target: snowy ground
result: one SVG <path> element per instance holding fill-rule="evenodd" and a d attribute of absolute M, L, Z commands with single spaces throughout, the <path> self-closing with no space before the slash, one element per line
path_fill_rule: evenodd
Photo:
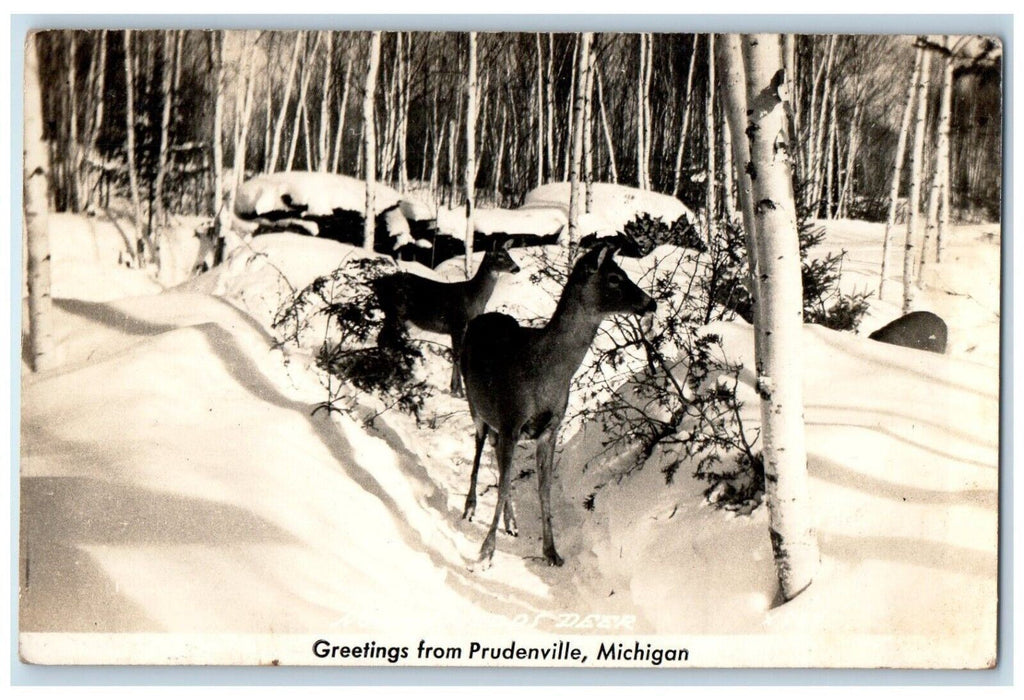
<path fill-rule="evenodd" d="M 582 472 L 598 438 L 585 430 L 567 437 L 558 456 L 553 500 L 556 538 L 566 566 L 550 569 L 541 560 L 534 477 L 518 483 L 520 537 L 500 536 L 494 566 L 484 573 L 469 572 L 493 507 L 496 476 L 488 448 L 476 523 L 460 520 L 473 446 L 466 403 L 446 394 L 448 364 L 432 357 L 427 374 L 438 388 L 419 427 L 407 416 L 386 414 L 370 430 L 347 418 L 310 412 L 325 394 L 302 354 L 276 351 L 268 324 L 284 295 L 360 252 L 332 241 L 287 234 L 261 236 L 208 274 L 173 288 L 116 264 L 119 234 L 108 222 L 56 215 L 53 219 L 55 322 L 62 366 L 22 380 L 20 557 L 22 653 L 30 660 L 96 662 L 318 663 L 309 650 L 314 640 L 415 646 L 421 638 L 449 646 L 475 640 L 500 644 L 572 640 L 593 658 L 600 640 L 688 647 L 691 665 L 985 666 L 994 661 L 997 599 L 999 226 L 954 227 L 945 263 L 928 268 L 918 307 L 940 313 L 950 325 L 950 352 L 940 357 L 810 326 L 805 329 L 805 395 L 810 477 L 823 565 L 812 587 L 795 600 L 779 607 L 764 506 L 748 517 L 726 514 L 702 503 L 701 485 L 681 472 L 669 487 L 656 464 L 601 492 L 593 513 L 581 503 L 606 476 L 599 466 Z M 882 226 L 859 222 L 829 222 L 826 249 L 848 249 L 845 283 L 856 289 L 875 288 Z M 521 274 L 501 280 L 491 305 L 530 315 L 550 314 L 552 302 Z M 730 354 L 752 367 L 752 329 L 740 322 L 719 325 Z M 862 336 L 898 316 L 899 281 L 896 258 L 889 302 L 874 302 Z M 758 420 L 749 370 L 742 375 L 748 420 Z M 435 274 L 456 278 L 462 264 L 455 259 Z M 532 465 L 531 444 L 516 452 L 524 469 Z M 189 257 L 184 236 L 177 257 Z"/>

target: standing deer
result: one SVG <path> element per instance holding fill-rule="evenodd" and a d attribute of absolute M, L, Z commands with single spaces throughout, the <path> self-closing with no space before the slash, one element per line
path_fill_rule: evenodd
<path fill-rule="evenodd" d="M 378 345 L 390 344 L 397 334 L 404 332 L 405 323 L 410 323 L 421 329 L 450 335 L 453 358 L 450 392 L 456 396 L 462 395 L 462 384 L 459 368 L 459 361 L 466 324 L 483 311 L 494 289 L 498 274 L 503 272 L 516 273 L 520 269 L 505 248 L 486 253 L 480 266 L 472 278 L 461 282 L 447 283 L 431 280 L 408 273 L 400 272 L 377 279 L 372 283 L 385 316 L 383 327 L 378 336 Z"/>
<path fill-rule="evenodd" d="M 521 436 L 537 440 L 536 457 L 539 486 L 544 556 L 550 565 L 560 566 L 564 562 L 555 549 L 550 510 L 550 491 L 555 441 L 568 404 L 570 380 L 582 362 L 604 317 L 617 313 L 642 314 L 656 310 L 656 302 L 629 279 L 612 258 L 613 248 L 602 246 L 590 250 L 575 263 L 552 318 L 544 328 L 521 327 L 513 317 L 499 313 L 486 313 L 469 322 L 463 344 L 461 364 L 470 410 L 475 426 L 475 451 L 469 492 L 466 501 L 463 517 L 471 520 L 476 508 L 476 483 L 484 444 L 491 430 L 496 434 L 496 451 L 499 473 L 498 499 L 493 519 L 480 551 L 480 568 L 487 569 L 493 557 L 499 516 L 504 513 L 507 532 L 515 534 L 515 520 L 511 500 L 512 461 L 514 449 Z"/>

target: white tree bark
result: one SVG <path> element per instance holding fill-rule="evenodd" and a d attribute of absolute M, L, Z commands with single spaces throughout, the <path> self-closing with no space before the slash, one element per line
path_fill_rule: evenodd
<path fill-rule="evenodd" d="M 124 34 L 124 61 L 126 85 L 125 111 L 126 117 L 126 152 L 129 181 L 132 202 L 133 222 L 136 238 L 136 248 L 132 253 L 133 259 L 139 264 L 143 264 L 146 260 L 149 253 L 147 244 L 148 236 L 144 228 L 139 190 L 136 158 L 134 125 L 135 119 L 134 92 L 134 71 L 132 44 L 132 30 L 125 29 Z"/>
<path fill-rule="evenodd" d="M 317 170 L 321 172 L 327 172 L 329 161 L 329 140 L 328 136 L 330 117 L 330 101 L 333 55 L 333 32 L 327 31 L 326 35 L 325 66 L 321 94 L 321 104 L 318 135 Z"/>
<path fill-rule="evenodd" d="M 597 92 L 602 124 L 606 147 L 608 152 L 611 180 L 613 184 L 618 184 L 618 173 L 615 154 L 615 148 L 611 133 L 606 111 L 600 70 L 596 70 L 595 75 L 597 86 Z"/>
<path fill-rule="evenodd" d="M 363 141 L 366 200 L 364 215 L 363 248 L 367 250 L 373 250 L 375 229 L 375 204 L 376 166 L 376 137 L 374 105 L 378 67 L 380 58 L 381 31 L 373 31 L 371 35 L 368 56 L 368 66 L 364 88 L 363 109 Z"/>
<path fill-rule="evenodd" d="M 763 262 L 759 319 L 765 327 L 763 362 L 758 368 L 757 388 L 760 396 L 766 493 L 770 514 L 770 535 L 783 596 L 788 601 L 809 586 L 817 570 L 819 557 L 808 490 L 803 413 L 802 369 L 802 303 L 801 266 L 792 179 L 789 126 L 780 93 L 783 89 L 781 38 L 778 34 L 760 34 L 741 37 L 746 70 L 747 104 L 750 125 L 746 131 L 751 155 L 750 174 L 759 260 Z"/>
<path fill-rule="evenodd" d="M 313 46 L 304 59 L 304 64 L 300 81 L 300 90 L 292 127 L 292 136 L 286 160 L 285 171 L 288 172 L 292 169 L 299 136 L 300 121 L 307 112 L 306 100 L 308 91 L 308 86 L 313 73 L 315 59 L 322 36 L 325 32 L 318 32 L 315 38 Z M 309 140 L 308 125 L 307 121 L 306 136 L 308 145 Z M 312 168 L 307 158 L 307 169 Z"/>
<path fill-rule="evenodd" d="M 705 215 L 709 240 L 715 235 L 716 193 L 716 145 L 714 112 L 715 96 L 714 45 L 715 34 L 708 34 L 708 83 L 705 109 L 707 156 Z"/>
<path fill-rule="evenodd" d="M 475 129 L 477 114 L 477 32 L 469 32 L 467 77 L 466 82 L 466 143 L 465 183 L 466 215 L 464 272 L 468 280 L 472 274 L 472 259 L 475 229 L 473 219 L 474 210 L 476 166 L 475 161 Z"/>
<path fill-rule="evenodd" d="M 572 153 L 570 175 L 570 192 L 568 218 L 569 244 L 571 251 L 579 244 L 579 218 L 582 198 L 580 174 L 583 159 L 584 141 L 583 137 L 587 80 L 592 33 L 584 32 L 579 37 L 579 50 L 577 54 L 574 107 L 573 120 L 574 124 L 571 139 Z"/>
<path fill-rule="evenodd" d="M 939 205 L 939 215 L 936 234 L 936 262 L 941 262 L 944 238 L 949 218 L 950 194 L 950 134 L 954 62 L 953 55 L 944 57 L 943 68 L 943 75 L 938 127 L 939 135 L 936 158 L 938 175 L 940 182 Z"/>
<path fill-rule="evenodd" d="M 902 171 L 908 137 L 910 123 L 915 103 L 914 98 L 917 84 L 920 78 L 921 65 L 923 54 L 918 50 L 915 54 L 915 62 L 907 92 L 907 97 L 902 119 L 891 178 L 888 216 L 883 238 L 882 257 L 879 286 L 879 299 L 884 300 L 885 286 L 887 280 L 889 251 L 891 232 L 895 222 Z"/>
<path fill-rule="evenodd" d="M 43 121 L 36 35 L 33 31 L 27 36 L 24 70 L 24 84 L 23 211 L 27 249 L 28 330 L 26 340 L 32 370 L 38 372 L 56 366 L 52 328 L 52 312 L 50 258 L 48 231 L 48 182 L 50 170 L 47 145 L 43 139 Z"/>
<path fill-rule="evenodd" d="M 908 206 L 909 212 L 904 249 L 903 278 L 903 294 L 902 313 L 906 314 L 911 311 L 914 299 L 914 264 L 915 258 L 914 249 L 919 221 L 922 169 L 927 111 L 927 100 L 930 81 L 930 52 L 920 45 L 917 50 L 923 53 L 920 74 L 915 97 L 917 102 L 914 139 L 911 157 L 911 182 Z"/>
<path fill-rule="evenodd" d="M 338 109 L 338 120 L 336 129 L 330 170 L 334 173 L 339 172 L 339 167 L 342 157 L 347 106 L 350 87 L 350 82 L 352 63 L 352 58 L 349 52 L 346 63 L 346 69 L 343 84 L 343 88 Z"/>
<path fill-rule="evenodd" d="M 222 31 L 212 31 L 207 34 L 214 84 L 214 106 L 212 131 L 213 173 L 214 177 L 212 209 L 211 213 L 215 218 L 220 219 L 223 199 L 223 143 L 222 139 L 224 102 L 225 76 L 223 55 L 224 35 Z"/>
<path fill-rule="evenodd" d="M 696 63 L 697 51 L 700 34 L 693 34 L 694 38 L 687 76 L 685 99 L 685 103 L 683 107 L 683 116 L 678 145 L 676 154 L 672 194 L 677 197 L 681 187 L 685 148 L 688 132 L 692 101 L 692 86 Z M 714 55 L 713 51 L 708 55 Z"/>
<path fill-rule="evenodd" d="M 275 172 L 280 151 L 280 146 L 283 130 L 288 108 L 300 51 L 305 42 L 305 31 L 300 30 L 296 34 L 285 90 L 278 116 L 275 123 L 270 155 L 267 165 L 267 172 Z"/>
<path fill-rule="evenodd" d="M 536 186 L 540 187 L 544 182 L 544 142 L 545 124 L 544 120 L 543 67 L 543 51 L 539 32 L 535 35 L 536 43 L 536 109 L 537 137 Z"/>

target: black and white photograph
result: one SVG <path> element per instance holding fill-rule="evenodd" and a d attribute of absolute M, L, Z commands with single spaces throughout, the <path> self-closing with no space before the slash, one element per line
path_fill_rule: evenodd
<path fill-rule="evenodd" d="M 982 34 L 743 33 L 558 31 L 421 31 L 274 26 L 251 29 L 133 28 L 32 29 L 24 45 L 23 158 L 20 411 L 16 553 L 18 654 L 26 664 L 345 667 L 992 669 L 999 659 L 1000 356 L 1005 67 L 1002 37 Z"/>

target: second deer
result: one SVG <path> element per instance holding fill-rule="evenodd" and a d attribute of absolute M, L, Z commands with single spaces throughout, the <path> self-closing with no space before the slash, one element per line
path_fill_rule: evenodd
<path fill-rule="evenodd" d="M 590 250 L 575 263 L 552 318 L 544 328 L 521 327 L 513 317 L 499 313 L 482 314 L 469 323 L 462 347 L 461 366 L 476 434 L 471 482 L 463 517 L 471 519 L 476 508 L 476 483 L 483 447 L 490 432 L 496 434 L 496 450 L 499 473 L 498 499 L 492 522 L 481 548 L 479 568 L 488 568 L 493 557 L 498 520 L 504 511 L 507 531 L 516 534 L 511 504 L 512 460 L 516 444 L 522 436 L 536 440 L 536 459 L 539 487 L 544 555 L 549 564 L 559 566 L 564 562 L 555 549 L 550 508 L 550 492 L 554 451 L 558 430 L 567 409 L 571 379 L 585 357 L 605 316 L 617 313 L 642 314 L 656 310 L 656 302 L 629 279 L 612 258 L 613 248 L 602 246 Z"/>
<path fill-rule="evenodd" d="M 392 274 L 374 281 L 373 286 L 385 316 L 383 327 L 378 337 L 378 345 L 388 344 L 409 323 L 421 329 L 449 335 L 454 358 L 450 386 L 451 394 L 458 396 L 462 394 L 462 385 L 459 368 L 462 340 L 468 322 L 483 311 L 494 289 L 499 273 L 516 273 L 520 269 L 505 248 L 486 253 L 481 264 L 473 277 L 466 281 L 450 283 L 440 282 L 403 272 Z"/>

